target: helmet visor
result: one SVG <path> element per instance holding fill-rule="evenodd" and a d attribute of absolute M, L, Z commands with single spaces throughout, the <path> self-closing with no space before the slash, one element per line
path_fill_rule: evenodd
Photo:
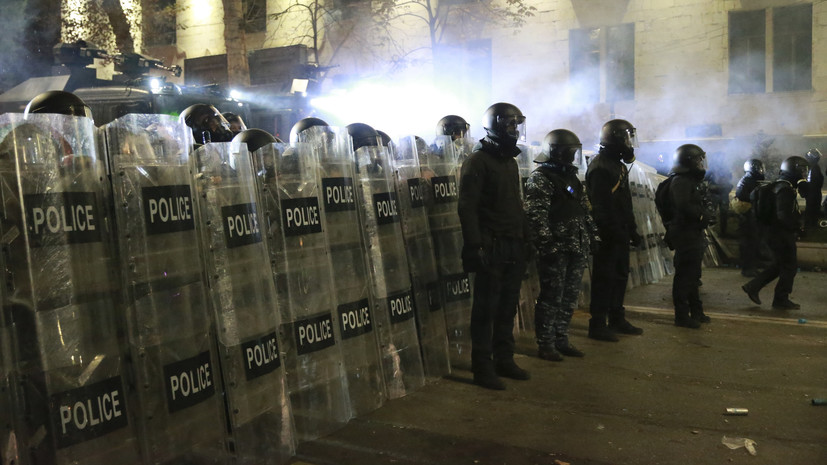
<path fill-rule="evenodd" d="M 502 133 L 512 138 L 525 142 L 526 140 L 526 131 L 525 126 L 526 118 L 522 115 L 515 115 L 497 115 L 496 120 L 498 127 L 502 129 Z"/>
<path fill-rule="evenodd" d="M 630 148 L 638 148 L 639 146 L 636 130 L 635 128 L 626 129 L 626 145 Z"/>

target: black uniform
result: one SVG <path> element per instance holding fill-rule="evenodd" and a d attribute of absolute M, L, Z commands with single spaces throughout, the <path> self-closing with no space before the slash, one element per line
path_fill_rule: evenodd
<path fill-rule="evenodd" d="M 470 329 L 472 341 L 472 370 L 476 376 L 494 373 L 495 365 L 513 363 L 514 343 L 513 328 L 522 280 L 526 270 L 526 248 L 528 244 L 528 227 L 523 207 L 519 169 L 515 158 L 521 151 L 513 144 L 502 144 L 489 136 L 481 140 L 472 153 L 462 164 L 458 208 L 463 236 L 463 262 L 466 272 L 476 272 Z"/>
<path fill-rule="evenodd" d="M 755 211 L 750 201 L 750 195 L 760 181 L 764 180 L 764 175 L 751 172 L 746 172 L 736 186 L 735 196 L 741 206 L 738 216 L 739 255 L 741 263 L 741 274 L 752 278 L 757 272 L 759 252 L 764 247 L 759 225 L 755 216 Z"/>
<path fill-rule="evenodd" d="M 601 146 L 598 153 L 588 166 L 585 181 L 587 193 L 592 207 L 592 214 L 597 227 L 600 240 L 594 254 L 591 280 L 590 333 L 605 325 L 607 315 L 610 328 L 633 334 L 640 334 L 640 330 L 632 332 L 622 327 L 627 325 L 623 304 L 630 270 L 629 250 L 630 244 L 638 245 L 642 239 L 638 232 L 633 212 L 627 167 L 621 160 L 622 156 L 612 146 Z"/>
<path fill-rule="evenodd" d="M 775 198 L 775 218 L 767 228 L 767 243 L 772 253 L 772 263 L 742 288 L 753 301 L 760 304 L 758 294 L 762 288 L 778 277 L 774 291 L 773 307 L 783 309 L 798 308 L 798 306 L 789 300 L 797 270 L 797 252 L 796 239 L 801 227 L 801 216 L 797 202 L 796 179 L 792 179 L 784 171 L 773 187 L 773 191 Z"/>
<path fill-rule="evenodd" d="M 699 293 L 699 287 L 702 271 L 702 261 L 706 246 L 704 231 L 714 214 L 710 209 L 710 205 L 704 200 L 704 190 L 702 185 L 704 174 L 703 170 L 688 170 L 674 173 L 669 188 L 669 195 L 673 209 L 673 216 L 667 227 L 667 241 L 674 249 L 674 260 L 675 274 L 673 278 L 672 296 L 675 314 L 675 325 L 697 327 L 689 322 L 690 318 L 699 322 L 706 321 Z"/>

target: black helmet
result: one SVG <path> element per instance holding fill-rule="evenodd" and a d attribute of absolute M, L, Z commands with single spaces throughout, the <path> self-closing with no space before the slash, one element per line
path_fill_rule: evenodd
<path fill-rule="evenodd" d="M 620 146 L 630 148 L 638 147 L 636 129 L 630 122 L 622 119 L 615 119 L 607 122 L 603 126 L 600 135 L 600 145 L 605 146 Z"/>
<path fill-rule="evenodd" d="M 684 144 L 676 149 L 673 160 L 674 162 L 672 171 L 676 173 L 686 173 L 691 172 L 698 173 L 702 173 L 706 171 L 706 153 L 698 146 L 694 144 Z"/>
<path fill-rule="evenodd" d="M 483 126 L 486 131 L 488 136 L 501 141 L 510 140 L 516 141 L 525 136 L 525 117 L 519 109 L 515 105 L 500 102 L 492 105 L 485 111 L 483 119 Z"/>
<path fill-rule="evenodd" d="M 806 153 L 805 157 L 812 163 L 818 163 L 821 157 L 821 153 L 818 149 L 814 148 L 812 148 Z"/>
<path fill-rule="evenodd" d="M 439 136 L 441 135 L 452 136 L 452 139 L 463 138 L 467 136 L 471 126 L 462 117 L 455 115 L 447 115 L 439 120 L 436 126 L 436 135 Z"/>
<path fill-rule="evenodd" d="M 751 159 L 744 162 L 744 169 L 745 173 L 750 173 L 755 176 L 759 176 L 764 177 L 764 166 L 762 161 L 758 159 Z"/>
<path fill-rule="evenodd" d="M 56 114 L 62 114 L 66 115 L 92 118 L 91 109 L 84 101 L 74 94 L 69 92 L 54 90 L 41 93 L 30 100 L 24 111 L 24 116 L 33 113 Z"/>
<path fill-rule="evenodd" d="M 186 125 L 192 129 L 193 134 L 196 143 L 223 142 L 228 142 L 232 140 L 234 136 L 230 129 L 229 123 L 214 106 L 206 104 L 194 104 L 182 111 L 179 117 L 179 121 L 183 121 Z"/>
<path fill-rule="evenodd" d="M 582 144 L 576 134 L 571 131 L 564 129 L 556 129 L 549 132 L 544 139 L 541 153 L 533 160 L 538 163 L 551 162 L 566 166 L 578 167 L 581 163 L 582 149 Z"/>
<path fill-rule="evenodd" d="M 375 130 L 379 136 L 381 140 L 381 144 L 386 147 L 389 147 L 393 145 L 393 142 L 389 135 L 383 131 L 379 130 Z"/>
<path fill-rule="evenodd" d="M 801 180 L 806 180 L 808 179 L 810 167 L 808 162 L 804 157 L 798 156 L 791 156 L 783 161 L 780 167 L 781 174 L 787 179 L 793 182 Z"/>
<path fill-rule="evenodd" d="M 313 117 L 307 117 L 302 119 L 295 123 L 291 129 L 289 136 L 289 141 L 292 146 L 297 143 L 299 138 L 299 134 L 305 130 L 317 126 L 329 126 L 328 123 L 321 119 Z"/>
<path fill-rule="evenodd" d="M 231 131 L 236 135 L 243 131 L 247 129 L 246 125 L 240 116 L 234 113 L 230 112 L 225 112 L 221 114 L 228 123 L 229 123 Z"/>
<path fill-rule="evenodd" d="M 250 128 L 252 129 L 247 129 L 240 132 L 233 138 L 233 142 L 238 142 L 246 144 L 249 152 L 254 152 L 267 145 L 278 142 L 280 141 L 268 132 L 257 128 Z"/>
<path fill-rule="evenodd" d="M 362 147 L 369 146 L 380 146 L 380 136 L 376 130 L 367 124 L 361 123 L 353 123 L 346 126 L 346 130 L 352 139 L 353 143 L 353 150 L 355 151 Z"/>

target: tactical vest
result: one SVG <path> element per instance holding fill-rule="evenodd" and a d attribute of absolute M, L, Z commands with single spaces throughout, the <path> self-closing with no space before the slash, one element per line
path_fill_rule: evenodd
<path fill-rule="evenodd" d="M 549 167 L 543 166 L 538 168 L 553 184 L 552 198 L 556 199 L 550 204 L 549 219 L 552 224 L 556 222 L 565 222 L 572 219 L 584 217 L 586 212 L 583 209 L 581 203 L 582 196 L 584 195 L 582 185 L 576 177 L 568 177 L 568 179 L 553 171 Z"/>

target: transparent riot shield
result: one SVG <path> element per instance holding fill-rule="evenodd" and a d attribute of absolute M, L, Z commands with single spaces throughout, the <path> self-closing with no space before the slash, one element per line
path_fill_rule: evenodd
<path fill-rule="evenodd" d="M 18 392 L 20 414 L 16 434 L 20 463 L 83 464 L 138 463 L 138 449 L 128 406 L 121 342 L 118 329 L 118 281 L 115 264 L 104 161 L 98 157 L 92 119 L 57 115 L 32 114 L 0 116 L 0 126 L 12 128 L 0 144 L 0 184 L 2 203 L 2 253 L 5 264 L 3 306 Z"/>
<path fill-rule="evenodd" d="M 657 239 L 665 233 L 654 203 L 654 192 L 656 185 L 654 185 L 652 179 L 659 176 L 653 167 L 637 162 L 633 166 L 629 174 L 635 220 L 638 228 L 638 232 L 643 238 L 641 245 L 633 250 L 630 256 L 630 280 L 636 285 L 648 284 L 656 281 L 663 277 L 664 261 L 663 250 Z M 667 253 L 671 257 L 671 252 Z"/>
<path fill-rule="evenodd" d="M 234 462 L 242 464 L 286 464 L 295 451 L 293 427 L 281 353 L 280 320 L 266 237 L 262 230 L 261 208 L 251 159 L 246 144 L 227 142 L 205 144 L 193 153 L 197 205 L 201 216 L 199 228 L 205 249 L 204 260 L 212 306 L 215 313 L 220 368 L 225 388 L 224 399 L 226 404 Z"/>
<path fill-rule="evenodd" d="M 298 150 L 311 150 L 318 164 L 317 169 L 328 249 L 332 268 L 337 325 L 342 335 L 342 350 L 347 378 L 350 401 L 353 416 L 361 416 L 380 407 L 387 398 L 380 360 L 375 309 L 370 292 L 370 281 L 365 250 L 361 237 L 353 179 L 354 167 L 349 137 L 345 131 L 329 127 L 313 127 L 299 134 L 302 145 Z"/>
<path fill-rule="evenodd" d="M 438 136 L 433 145 L 434 149 L 431 157 L 421 161 L 422 169 L 434 174 L 430 179 L 431 192 L 428 207 L 429 226 L 432 236 L 440 283 L 444 299 L 444 310 L 450 362 L 453 367 L 470 369 L 471 340 L 470 333 L 470 321 L 472 302 L 472 285 L 470 275 L 463 271 L 461 255 L 463 243 L 461 226 L 458 214 L 459 173 L 463 157 L 468 156 L 462 152 L 465 145 L 456 143 L 450 136 Z"/>
<path fill-rule="evenodd" d="M 25 463 L 19 456 L 16 430 L 15 426 L 18 421 L 18 406 L 23 404 L 15 401 L 15 395 L 13 390 L 18 384 L 13 378 L 12 369 L 13 365 L 11 347 L 12 333 L 3 313 L 0 313 L 0 464 Z M 7 270 L 3 254 L 0 254 L 0 270 Z M 5 302 L 5 286 L 0 286 L 0 301 Z"/>
<path fill-rule="evenodd" d="M 444 300 L 440 287 L 439 276 L 430 227 L 427 206 L 433 203 L 433 189 L 431 181 L 435 174 L 428 166 L 420 167 L 420 160 L 427 161 L 432 155 L 430 149 L 421 138 L 410 136 L 400 140 L 397 152 L 392 154 L 398 204 L 404 240 L 408 258 L 415 308 L 417 326 L 422 354 L 425 376 L 442 377 L 450 372 L 450 365 L 444 307 Z"/>
<path fill-rule="evenodd" d="M 521 332 L 534 333 L 534 308 L 540 291 L 539 278 L 536 266 L 536 260 L 532 260 L 527 265 L 527 271 L 526 276 L 522 283 L 517 318 L 515 322 L 515 331 Z M 529 175 L 538 165 L 533 161 L 542 149 L 538 146 L 534 146 L 518 145 L 521 151 L 517 158 L 520 176 L 521 190 L 525 196 L 525 185 Z"/>
<path fill-rule="evenodd" d="M 271 244 L 270 259 L 278 291 L 284 338 L 282 348 L 297 435 L 302 440 L 316 439 L 341 427 L 350 419 L 350 407 L 342 355 L 342 334 L 333 311 L 334 292 L 332 282 L 331 266 L 325 239 L 324 213 L 321 208 L 317 164 L 307 145 L 299 144 L 294 148 L 279 143 L 265 146 L 256 151 L 253 156 L 262 202 L 263 217 L 262 226 Z"/>
<path fill-rule="evenodd" d="M 189 165 L 189 136 L 187 127 L 167 115 L 126 115 L 99 129 L 109 160 L 128 326 L 127 337 L 130 348 L 136 389 L 135 417 L 145 461 L 150 463 L 219 462 L 223 456 L 225 432 L 218 359 L 211 333 L 211 311 L 206 297 L 199 239 L 196 229 L 198 213 L 194 200 Z"/>
<path fill-rule="evenodd" d="M 355 164 L 356 199 L 363 242 L 367 250 L 368 264 L 371 271 L 371 291 L 374 301 L 374 318 L 377 326 L 382 362 L 382 371 L 389 398 L 401 397 L 424 385 L 423 365 L 416 328 L 415 311 L 408 260 L 401 228 L 398 202 L 386 147 L 365 145 L 354 152 Z"/>

